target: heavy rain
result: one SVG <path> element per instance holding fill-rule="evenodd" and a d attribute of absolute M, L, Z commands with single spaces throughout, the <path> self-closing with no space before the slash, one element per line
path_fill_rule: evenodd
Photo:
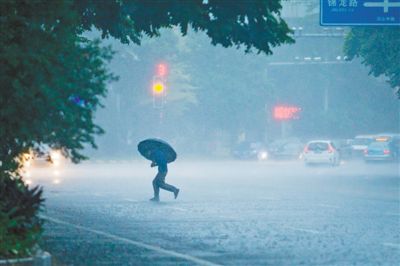
<path fill-rule="evenodd" d="M 167 7 L 156 1 L 130 1 L 149 16 L 169 14 L 184 21 L 166 24 L 141 18 L 137 26 L 134 19 L 115 27 L 103 26 L 101 18 L 110 24 L 115 10 L 107 10 L 107 5 L 118 1 L 98 1 L 96 6 L 104 9 L 99 21 L 83 20 L 78 36 L 87 40 L 80 43 L 83 55 L 71 60 L 65 55 L 65 66 L 72 74 L 65 75 L 48 61 L 33 60 L 39 69 L 32 86 L 20 82 L 24 73 L 3 80 L 17 91 L 32 88 L 33 97 L 24 93 L 12 95 L 8 89 L 1 89 L 0 136 L 5 140 L 1 142 L 0 233 L 0 265 L 376 265 L 396 265 L 400 260 L 400 85 L 399 81 L 400 1 L 392 0 L 375 21 L 325 23 L 320 4 L 332 8 L 334 14 L 352 12 L 367 1 L 346 0 L 228 1 L 187 1 L 202 6 L 221 4 L 208 10 L 210 26 L 204 26 L 196 11 L 190 11 L 184 1 L 165 1 L 176 4 Z M 18 242 L 12 221 L 19 219 L 10 210 L 15 202 L 37 202 L 39 197 L 44 201 L 31 206 L 36 210 L 32 217 L 32 242 Z M 256 7 L 268 2 L 281 4 L 280 13 L 266 14 L 266 21 L 274 21 L 268 29 L 251 27 Z M 11 193 L 11 180 L 20 180 L 25 187 L 26 192 Z M 20 8 L 17 0 L 3 2 L 1 13 Z M 82 8 L 91 1 L 70 1 L 68 8 Z M 54 5 L 49 7 L 60 12 L 61 21 L 71 19 Z M 267 44 L 258 36 L 264 32 L 268 37 L 268 49 L 259 49 Z M 142 35 L 132 35 L 124 28 L 130 25 Z M 229 19 L 229 12 L 240 12 L 235 23 Z M 19 125 L 19 117 L 10 118 L 9 114 L 28 115 Z M 27 69 L 31 61 L 25 65 L 11 64 L 14 69 Z M 234 30 L 236 23 L 250 30 L 243 32 Z M 51 75 L 58 77 L 41 86 L 41 82 Z M 41 64 L 50 66 L 48 71 L 40 72 Z M 30 200 L 24 193 L 38 194 Z M 50 106 L 43 113 L 37 106 Z M 10 55 L 11 48 L 0 53 Z M 12 44 L 4 37 L 2 43 Z M 281 18 L 287 25 L 277 23 Z"/>

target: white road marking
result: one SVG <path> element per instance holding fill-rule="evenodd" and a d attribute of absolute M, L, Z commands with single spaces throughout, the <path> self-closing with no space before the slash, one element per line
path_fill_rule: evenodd
<path fill-rule="evenodd" d="M 234 218 L 230 216 L 220 215 L 215 215 L 211 217 L 218 218 L 224 220 L 230 220 L 228 221 L 235 220 Z M 169 209 L 170 209 L 183 212 L 189 212 L 189 210 L 184 208 L 174 207 L 170 207 L 168 206 L 164 208 Z"/>
<path fill-rule="evenodd" d="M 263 200 L 271 201 L 275 201 L 279 200 L 279 198 L 273 197 L 261 197 L 258 199 Z"/>
<path fill-rule="evenodd" d="M 237 219 L 231 216 L 217 215 L 213 217 L 217 218 L 231 222 L 234 221 L 238 220 Z"/>
<path fill-rule="evenodd" d="M 318 204 L 318 206 L 322 207 L 331 208 L 338 209 L 341 207 L 338 206 L 326 204 Z"/>
<path fill-rule="evenodd" d="M 147 244 L 133 240 L 121 237 L 105 232 L 73 224 L 57 219 L 46 216 L 41 215 L 40 217 L 45 220 L 59 224 L 65 225 L 71 227 L 89 232 L 109 238 L 118 241 L 133 245 L 139 247 L 154 251 L 159 253 L 174 257 L 179 258 L 195 263 L 199 265 L 212 266 L 217 266 L 221 265 L 201 259 L 188 255 L 180 253 L 170 250 L 164 249 L 160 247 Z"/>
<path fill-rule="evenodd" d="M 189 211 L 187 209 L 176 207 L 165 207 L 169 209 L 176 210 L 185 212 Z"/>
<path fill-rule="evenodd" d="M 382 245 L 390 247 L 392 247 L 400 249 L 400 244 L 398 244 L 386 242 L 387 243 L 382 243 Z"/>
<path fill-rule="evenodd" d="M 124 201 L 125 201 L 136 203 L 141 201 L 133 199 L 125 198 Z"/>
<path fill-rule="evenodd" d="M 291 229 L 297 231 L 309 233 L 316 234 L 323 234 L 320 231 L 308 229 L 298 228 L 296 227 L 286 226 L 286 228 Z"/>
<path fill-rule="evenodd" d="M 389 212 L 384 214 L 387 214 L 385 215 L 394 216 L 400 216 L 400 213 L 395 213 Z"/>

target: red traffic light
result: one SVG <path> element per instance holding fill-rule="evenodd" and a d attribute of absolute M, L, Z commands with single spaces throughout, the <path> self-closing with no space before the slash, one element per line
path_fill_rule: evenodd
<path fill-rule="evenodd" d="M 167 65 L 164 63 L 159 63 L 158 65 L 157 63 L 156 70 L 156 75 L 161 77 L 165 77 L 167 74 L 168 68 L 167 70 Z"/>

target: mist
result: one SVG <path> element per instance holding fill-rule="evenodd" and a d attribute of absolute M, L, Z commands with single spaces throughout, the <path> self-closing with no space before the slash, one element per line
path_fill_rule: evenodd
<path fill-rule="evenodd" d="M 180 158 L 230 158 L 235 145 L 244 141 L 268 144 L 283 138 L 294 138 L 303 143 L 313 139 L 351 139 L 360 134 L 399 133 L 399 102 L 384 77 L 375 77 L 368 75 L 368 68 L 362 65 L 360 60 L 347 61 L 343 54 L 344 36 L 348 28 L 325 28 L 317 26 L 318 16 L 311 15 L 299 18 L 287 18 L 290 27 L 295 28 L 295 44 L 274 48 L 271 56 L 254 53 L 246 54 L 243 48 L 213 46 L 205 34 L 191 31 L 183 38 L 177 29 L 164 29 L 158 39 L 144 39 L 141 45 L 125 45 L 111 39 L 105 42 L 116 51 L 109 70 L 119 76 L 119 80 L 109 84 L 107 97 L 103 100 L 104 108 L 96 112 L 96 122 L 105 130 L 106 134 L 97 138 L 98 149 L 86 151 L 91 158 L 137 158 L 137 143 L 146 138 L 155 137 L 167 140 L 178 152 Z M 167 66 L 166 93 L 162 106 L 156 105 L 151 89 L 154 74 L 158 63 L 163 63 Z M 273 112 L 275 106 L 295 106 L 301 109 L 296 118 L 286 121 L 274 119 Z"/>

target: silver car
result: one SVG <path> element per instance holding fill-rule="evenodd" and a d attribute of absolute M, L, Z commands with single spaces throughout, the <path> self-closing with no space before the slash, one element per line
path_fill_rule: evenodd
<path fill-rule="evenodd" d="M 333 166 L 339 165 L 340 161 L 339 154 L 335 146 L 332 141 L 328 140 L 315 140 L 307 143 L 305 147 L 303 153 L 303 157 L 302 155 L 304 161 L 307 165 L 312 164 L 329 164 Z"/>

